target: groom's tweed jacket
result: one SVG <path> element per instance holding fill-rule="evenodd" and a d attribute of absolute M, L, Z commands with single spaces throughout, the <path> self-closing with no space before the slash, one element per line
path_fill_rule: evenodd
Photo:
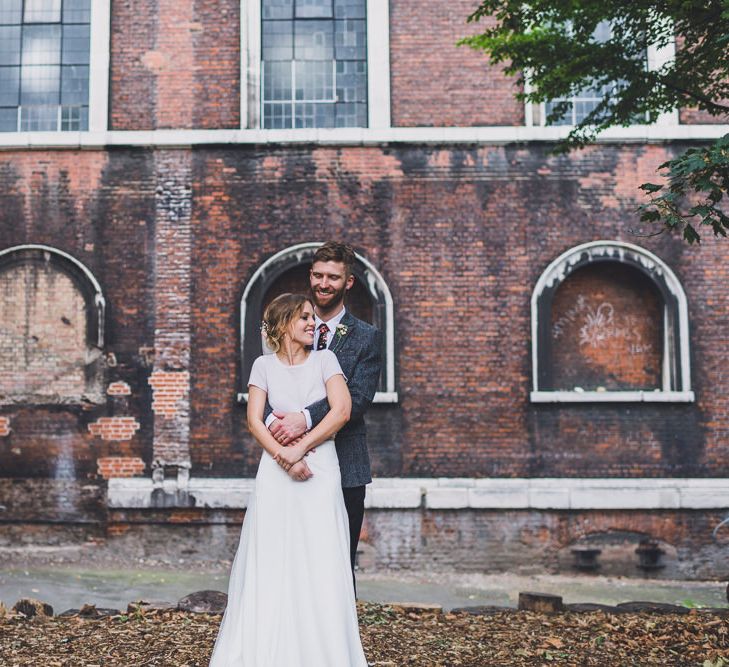
<path fill-rule="evenodd" d="M 351 418 L 336 436 L 335 441 L 341 471 L 342 487 L 347 488 L 361 486 L 372 481 L 370 463 L 366 442 L 366 429 L 364 416 L 373 398 L 378 385 L 381 366 L 381 345 L 380 332 L 374 327 L 358 319 L 346 312 L 340 323 L 340 327 L 346 327 L 346 335 L 335 332 L 334 338 L 329 348 L 337 357 L 348 382 L 348 386 L 352 400 Z M 313 426 L 317 425 L 330 410 L 326 398 L 308 406 Z"/>

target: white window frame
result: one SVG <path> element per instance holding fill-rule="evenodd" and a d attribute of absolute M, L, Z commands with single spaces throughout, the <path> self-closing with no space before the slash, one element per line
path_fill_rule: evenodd
<path fill-rule="evenodd" d="M 688 315 L 687 299 L 681 283 L 667 264 L 654 254 L 638 246 L 618 241 L 602 240 L 581 244 L 566 251 L 549 264 L 536 283 L 531 299 L 532 387 L 529 400 L 534 403 L 591 403 L 614 402 L 687 403 L 695 400 L 691 386 Z M 546 288 L 551 289 L 565 281 L 586 253 L 591 258 L 612 258 L 621 262 L 627 255 L 630 264 L 640 264 L 663 280 L 667 289 L 676 301 L 678 340 L 673 340 L 673 333 L 668 325 L 668 305 L 664 304 L 664 317 L 663 362 L 661 388 L 651 391 L 636 390 L 612 391 L 546 390 L 539 387 L 539 365 L 541 361 L 539 348 L 540 318 L 540 299 Z M 676 364 L 680 370 L 678 387 L 671 387 L 671 363 Z"/>
<path fill-rule="evenodd" d="M 366 0 L 367 42 L 367 77 L 368 97 L 367 102 L 368 128 L 384 129 L 391 127 L 390 108 L 389 24 L 389 0 Z M 262 129 L 261 108 L 262 65 L 261 60 L 261 0 L 241 0 L 241 21 L 240 38 L 241 68 L 240 125 L 241 129 Z M 283 132 L 311 132 L 312 128 L 294 128 Z M 320 131 L 327 131 L 321 128 L 314 128 Z M 283 130 L 269 130 L 279 133 Z M 336 127 L 328 131 L 337 131 Z"/>
<path fill-rule="evenodd" d="M 21 131 L 0 133 L 0 143 L 6 143 L 2 140 L 12 138 L 9 143 L 14 143 L 27 137 L 29 143 L 39 145 L 55 143 L 55 138 L 59 135 L 84 135 L 107 132 L 108 126 L 109 68 L 110 64 L 110 22 L 111 0 L 91 0 L 90 9 L 89 99 L 88 130 L 70 131 L 59 130 L 47 131 Z"/>
<path fill-rule="evenodd" d="M 648 70 L 653 72 L 675 58 L 675 40 L 668 40 L 666 45 L 659 47 L 654 44 L 647 47 L 646 60 Z M 543 128 L 562 128 L 568 130 L 576 126 L 568 124 L 550 126 L 546 124 L 546 102 L 541 102 L 538 106 L 538 117 L 535 122 L 533 104 L 525 102 L 525 126 Z M 674 127 L 679 125 L 679 109 L 674 110 L 660 114 L 654 123 L 649 126 L 664 127 Z M 528 76 L 525 76 L 525 93 L 531 92 L 531 87 Z M 629 127 L 643 127 L 643 124 Z M 580 98 L 573 98 L 573 105 L 575 100 Z"/>

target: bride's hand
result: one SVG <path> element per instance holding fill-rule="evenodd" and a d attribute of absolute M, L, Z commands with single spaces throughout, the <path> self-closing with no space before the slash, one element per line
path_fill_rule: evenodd
<path fill-rule="evenodd" d="M 288 472 L 290 468 L 301 460 L 306 452 L 304 448 L 299 444 L 291 446 L 283 447 L 279 450 L 274 459 L 282 468 Z"/>
<path fill-rule="evenodd" d="M 297 481 L 306 481 L 311 478 L 313 474 L 305 461 L 302 460 L 292 466 L 288 471 L 289 476 L 293 479 Z"/>

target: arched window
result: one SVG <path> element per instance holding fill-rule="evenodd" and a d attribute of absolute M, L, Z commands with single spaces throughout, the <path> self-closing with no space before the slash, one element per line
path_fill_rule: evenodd
<path fill-rule="evenodd" d="M 74 403 L 83 401 L 104 402 L 101 355 L 104 339 L 104 315 L 105 303 L 99 283 L 83 264 L 69 255 L 53 248 L 40 245 L 23 245 L 0 251 L 0 403 Z"/>
<path fill-rule="evenodd" d="M 241 380 L 244 386 L 238 400 L 245 400 L 247 396 L 246 382 L 253 362 L 262 352 L 260 325 L 264 307 L 277 295 L 286 292 L 307 292 L 309 283 L 308 275 L 313 255 L 322 242 L 310 242 L 292 246 L 275 254 L 258 267 L 245 287 L 241 302 Z M 354 268 L 355 282 L 347 297 L 345 304 L 353 315 L 376 326 L 382 333 L 383 348 L 382 352 L 383 368 L 375 402 L 397 402 L 397 394 L 395 390 L 393 304 L 390 291 L 381 275 L 367 259 L 357 253 L 357 261 Z"/>
<path fill-rule="evenodd" d="M 655 255 L 635 245 L 613 241 L 595 241 L 578 246 L 564 253 L 550 264 L 538 280 L 532 298 L 532 332 L 533 402 L 598 402 L 602 401 L 689 402 L 694 400 L 690 379 L 687 302 L 682 286 L 670 268 Z"/>

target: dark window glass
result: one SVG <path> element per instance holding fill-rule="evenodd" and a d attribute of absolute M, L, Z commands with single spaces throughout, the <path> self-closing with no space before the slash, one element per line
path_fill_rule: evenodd
<path fill-rule="evenodd" d="M 295 24 L 295 37 L 294 60 L 316 60 L 333 59 L 334 53 L 333 47 L 334 39 L 332 21 L 311 20 L 307 21 L 297 20 Z"/>
<path fill-rule="evenodd" d="M 88 64 L 90 52 L 90 27 L 87 23 L 86 25 L 67 25 L 63 27 L 62 64 Z"/>
<path fill-rule="evenodd" d="M 268 19 L 285 19 L 293 17 L 293 0 L 263 0 L 262 7 L 262 17 L 264 21 Z"/>
<path fill-rule="evenodd" d="M 293 59 L 293 21 L 265 21 L 264 25 L 262 39 L 262 56 L 264 62 L 273 61 L 289 60 Z"/>
<path fill-rule="evenodd" d="M 17 107 L 19 103 L 19 79 L 20 67 L 0 67 L 0 106 L 12 106 Z"/>
<path fill-rule="evenodd" d="M 48 131 L 88 129 L 89 68 L 90 54 L 90 0 L 0 0 L 0 107 L 2 111 L 1 131 Z"/>
<path fill-rule="evenodd" d="M 17 117 L 18 115 L 17 107 L 13 107 L 11 108 L 0 108 L 0 132 L 13 132 L 17 130 L 18 121 Z"/>
<path fill-rule="evenodd" d="M 0 0 L 0 25 L 13 24 L 20 24 L 22 20 L 22 0 Z"/>
<path fill-rule="evenodd" d="M 73 104 L 82 105 L 87 103 L 88 97 L 88 66 L 73 66 L 63 66 L 62 71 L 61 104 L 66 105 Z"/>
<path fill-rule="evenodd" d="M 355 127 L 367 125 L 367 48 L 365 10 L 365 0 L 264 0 L 262 4 L 262 74 L 263 128 Z"/>
<path fill-rule="evenodd" d="M 90 0 L 64 0 L 63 5 L 63 23 L 90 23 Z"/>
<path fill-rule="evenodd" d="M 20 26 L 0 26 L 0 66 L 5 65 L 20 65 L 20 39 L 21 31 Z"/>
<path fill-rule="evenodd" d="M 61 52 L 61 27 L 57 25 L 38 25 L 23 27 L 22 48 L 22 65 L 38 65 L 59 64 Z"/>
<path fill-rule="evenodd" d="M 296 12 L 295 14 L 297 18 L 333 18 L 333 9 L 331 0 L 296 0 Z"/>
<path fill-rule="evenodd" d="M 61 21 L 61 0 L 24 0 L 24 23 L 55 23 Z"/>

